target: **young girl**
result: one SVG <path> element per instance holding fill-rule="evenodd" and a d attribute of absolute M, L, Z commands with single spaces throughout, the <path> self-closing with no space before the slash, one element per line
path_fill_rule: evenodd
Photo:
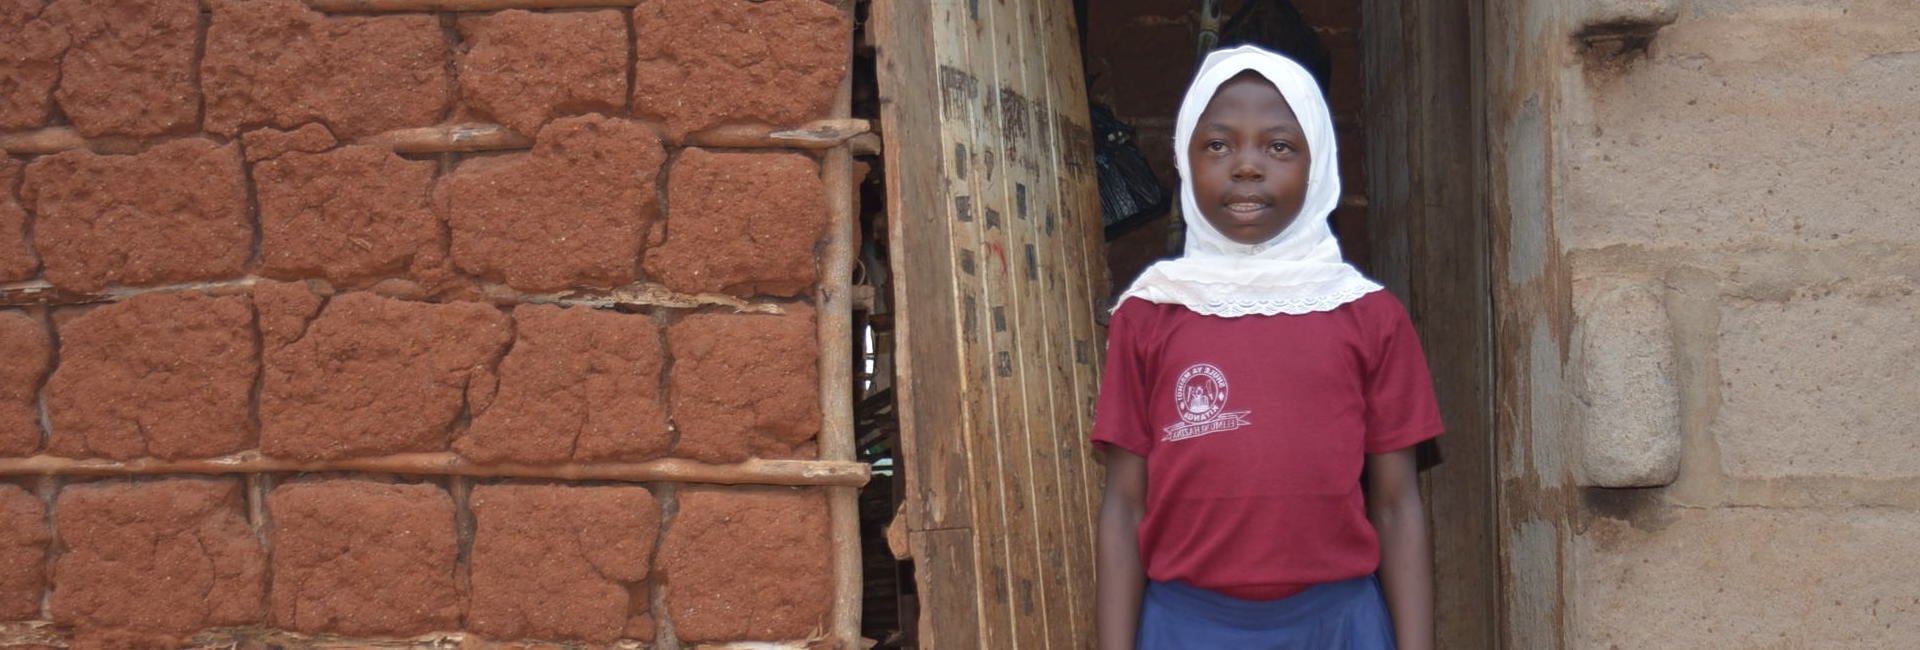
<path fill-rule="evenodd" d="M 1101 649 L 1391 649 L 1424 650 L 1431 647 L 1431 560 L 1412 447 L 1442 431 L 1427 369 L 1412 325 L 1397 300 L 1345 262 L 1327 221 L 1341 194 L 1330 113 L 1310 73 L 1289 59 L 1248 45 L 1208 55 L 1179 109 L 1175 140 L 1186 226 L 1185 256 L 1151 266 L 1123 295 L 1109 326 L 1109 351 L 1092 438 L 1106 453 L 1107 478 L 1098 531 L 1098 625 Z M 1369 494 L 1360 489 L 1364 465 Z"/>

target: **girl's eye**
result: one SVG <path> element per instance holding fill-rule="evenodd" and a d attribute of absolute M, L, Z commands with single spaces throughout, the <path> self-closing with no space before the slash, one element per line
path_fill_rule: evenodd
<path fill-rule="evenodd" d="M 1269 146 L 1274 153 L 1286 153 L 1293 150 L 1293 146 L 1289 143 L 1276 141 Z"/>
<path fill-rule="evenodd" d="M 1204 144 L 1204 150 L 1210 153 L 1220 153 L 1225 151 L 1227 147 L 1223 141 L 1214 140 L 1213 141 L 1209 141 Z"/>

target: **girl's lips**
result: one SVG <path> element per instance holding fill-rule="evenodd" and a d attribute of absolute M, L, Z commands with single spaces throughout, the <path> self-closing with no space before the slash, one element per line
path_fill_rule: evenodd
<path fill-rule="evenodd" d="M 1257 194 L 1249 193 L 1245 194 L 1231 194 L 1223 197 L 1223 202 L 1228 211 L 1234 214 L 1244 216 L 1260 212 L 1270 207 L 1272 203 L 1267 197 Z"/>

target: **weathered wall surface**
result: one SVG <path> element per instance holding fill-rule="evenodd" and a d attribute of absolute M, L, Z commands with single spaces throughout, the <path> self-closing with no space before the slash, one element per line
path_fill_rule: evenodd
<path fill-rule="evenodd" d="M 829 116 L 845 77 L 851 29 L 840 5 L 822 0 L 638 0 L 585 10 L 325 14 L 289 0 L 0 0 L 0 136 L 29 148 L 0 154 L 0 464 L 51 466 L 0 478 L 0 640 L 157 648 L 214 628 L 250 628 L 367 639 L 459 634 L 487 640 L 713 642 L 804 639 L 822 632 L 832 597 L 827 498 L 821 489 L 506 479 L 526 468 L 685 459 L 711 465 L 817 457 L 821 424 L 815 296 L 831 194 L 817 153 L 693 148 L 687 134 L 736 125 L 791 126 Z M 394 131 L 472 121 L 506 127 L 496 147 L 395 148 Z M 304 462 L 303 472 L 113 476 L 142 463 L 220 458 Z M 475 477 L 334 471 L 400 453 L 464 464 Z M 91 139 L 48 146 L 50 132 Z M 107 468 L 82 477 L 73 460 Z"/>
<path fill-rule="evenodd" d="M 1561 16 L 1570 33 L 1587 27 L 1587 43 L 1571 39 L 1551 110 L 1550 244 L 1564 254 L 1574 319 L 1563 383 L 1574 434 L 1565 441 L 1566 472 L 1579 484 L 1571 522 L 1567 633 L 1577 648 L 1906 647 L 1920 636 L 1920 560 L 1910 551 L 1920 530 L 1920 294 L 1920 233 L 1912 180 L 1920 144 L 1920 14 L 1902 0 L 1812 2 L 1697 0 L 1690 2 L 1564 3 Z M 1641 52 L 1630 34 L 1653 35 Z"/>

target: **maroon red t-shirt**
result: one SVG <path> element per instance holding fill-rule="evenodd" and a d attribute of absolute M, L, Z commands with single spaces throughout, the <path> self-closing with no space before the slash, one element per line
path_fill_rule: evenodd
<path fill-rule="evenodd" d="M 1371 574 L 1379 563 L 1378 539 L 1366 516 L 1360 480 L 1365 455 L 1398 450 L 1440 434 L 1442 427 L 1424 356 L 1405 310 L 1389 292 L 1377 291 L 1326 313 L 1225 318 L 1201 315 L 1180 306 L 1128 300 L 1113 315 L 1092 440 L 1145 457 L 1148 470 L 1145 516 L 1138 530 L 1139 551 L 1150 580 L 1177 581 L 1244 599 L 1280 599 L 1313 585 Z"/>

